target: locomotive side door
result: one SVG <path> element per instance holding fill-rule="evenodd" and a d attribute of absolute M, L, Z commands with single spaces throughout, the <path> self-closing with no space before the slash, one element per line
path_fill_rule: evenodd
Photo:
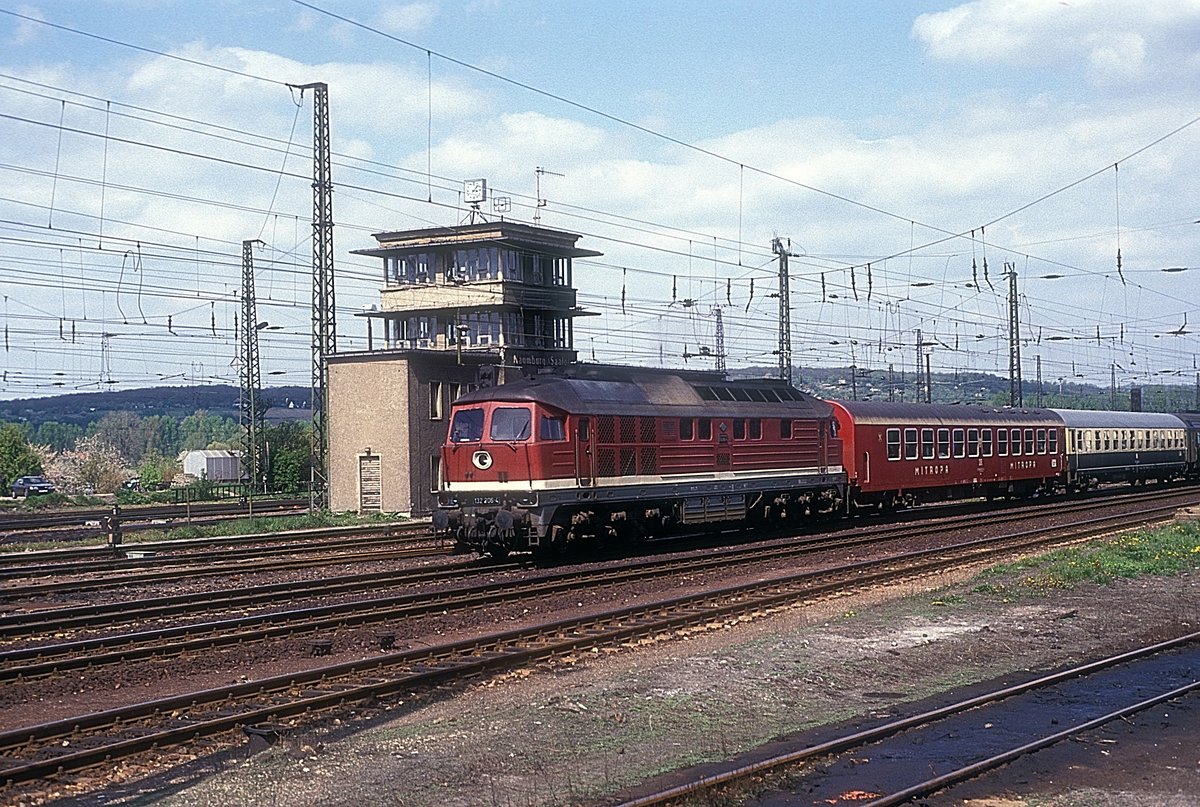
<path fill-rule="evenodd" d="M 577 479 L 580 486 L 591 486 L 595 483 L 593 440 L 590 418 L 582 417 L 577 420 L 575 438 L 575 452 Z"/>

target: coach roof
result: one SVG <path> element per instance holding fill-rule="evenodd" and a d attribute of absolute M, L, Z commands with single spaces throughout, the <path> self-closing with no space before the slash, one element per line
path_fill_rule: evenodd
<path fill-rule="evenodd" d="M 848 412 L 855 423 L 860 424 L 905 426 L 923 424 L 1002 424 L 1061 425 L 1061 421 L 1051 410 L 1032 408 L 1003 408 L 991 406 L 904 403 L 880 401 L 839 401 L 831 402 Z"/>

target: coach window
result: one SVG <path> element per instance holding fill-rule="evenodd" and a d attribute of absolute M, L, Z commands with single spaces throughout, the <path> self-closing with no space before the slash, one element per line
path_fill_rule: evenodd
<path fill-rule="evenodd" d="M 906 428 L 903 433 L 904 441 L 904 458 L 907 460 L 914 460 L 918 458 L 918 430 L 914 428 Z"/>
<path fill-rule="evenodd" d="M 1120 446 L 1122 450 L 1127 450 L 1129 447 L 1128 430 L 1120 430 Z"/>
<path fill-rule="evenodd" d="M 1110 450 L 1112 443 L 1111 434 L 1111 430 L 1103 430 L 1103 450 L 1106 451 Z"/>
<path fill-rule="evenodd" d="M 542 415 L 540 419 L 540 428 L 539 435 L 541 440 L 546 441 L 560 441 L 565 439 L 565 424 L 563 418 Z"/>
<path fill-rule="evenodd" d="M 937 431 L 937 454 L 939 459 L 945 459 L 949 458 L 951 454 L 950 435 L 950 429 L 944 428 Z"/>
<path fill-rule="evenodd" d="M 790 439 L 792 436 L 792 421 L 789 419 L 782 419 L 779 423 L 781 439 Z"/>
<path fill-rule="evenodd" d="M 743 418 L 738 418 L 733 420 L 733 438 L 736 440 L 746 440 L 746 420 Z"/>
<path fill-rule="evenodd" d="M 1011 430 L 1011 454 L 1014 456 L 1020 456 L 1022 453 L 1021 430 L 1022 429 L 1016 428 Z"/>
<path fill-rule="evenodd" d="M 961 428 L 953 429 L 953 457 L 960 458 L 965 456 L 965 430 Z"/>
<path fill-rule="evenodd" d="M 709 418 L 699 418 L 697 421 L 697 435 L 698 439 L 707 441 L 712 439 L 712 420 Z"/>
<path fill-rule="evenodd" d="M 1006 428 L 997 429 L 998 456 L 1008 456 L 1009 452 L 1009 434 Z"/>
<path fill-rule="evenodd" d="M 1028 455 L 1032 455 L 1035 453 L 1034 438 L 1034 429 L 1030 428 L 1024 430 L 1023 454 Z"/>
<path fill-rule="evenodd" d="M 679 418 L 679 439 L 682 441 L 690 441 L 694 439 L 694 421 L 690 418 Z"/>
<path fill-rule="evenodd" d="M 1046 428 L 1038 428 L 1036 434 L 1036 446 L 1038 454 L 1046 454 L 1047 443 Z"/>
<path fill-rule="evenodd" d="M 890 428 L 886 430 L 887 450 L 887 456 L 889 460 L 898 460 L 901 456 L 900 428 Z"/>
<path fill-rule="evenodd" d="M 968 455 L 972 457 L 977 457 L 980 455 L 979 442 L 979 430 L 976 428 L 970 428 L 967 433 Z"/>
<path fill-rule="evenodd" d="M 509 442 L 525 441 L 530 437 L 531 425 L 531 413 L 527 408 L 507 407 L 501 407 L 494 410 L 492 414 L 489 434 L 490 440 Z"/>
<path fill-rule="evenodd" d="M 993 454 L 993 433 L 991 428 L 981 430 L 982 444 L 982 456 L 987 457 L 991 457 Z"/>
<path fill-rule="evenodd" d="M 1056 428 L 1048 429 L 1048 434 L 1049 454 L 1057 454 L 1059 450 L 1058 444 L 1059 442 L 1058 432 Z"/>
<path fill-rule="evenodd" d="M 749 438 L 753 440 L 760 440 L 762 437 L 762 421 L 758 418 L 749 419 Z"/>
<path fill-rule="evenodd" d="M 936 448 L 934 437 L 934 430 L 930 428 L 921 429 L 921 453 L 922 459 L 934 459 Z"/>

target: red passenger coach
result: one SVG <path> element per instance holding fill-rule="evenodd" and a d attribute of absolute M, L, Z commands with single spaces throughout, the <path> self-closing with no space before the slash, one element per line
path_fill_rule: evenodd
<path fill-rule="evenodd" d="M 1007 409 L 967 406 L 834 401 L 843 447 L 843 463 L 848 475 L 848 496 L 852 505 L 890 508 L 923 502 L 978 496 L 1025 496 L 1053 487 L 1065 470 L 1062 421 L 1051 411 L 1036 409 Z"/>
<path fill-rule="evenodd" d="M 778 381 L 732 381 L 710 374 L 681 374 L 625 368 L 591 369 L 578 376 L 544 376 L 477 391 L 455 401 L 447 441 L 442 448 L 443 486 L 433 524 L 437 532 L 454 535 L 462 546 L 500 556 L 510 550 L 564 545 L 582 539 L 636 540 L 680 526 L 746 521 L 785 522 L 841 508 L 844 486 L 840 448 L 831 406 Z"/>

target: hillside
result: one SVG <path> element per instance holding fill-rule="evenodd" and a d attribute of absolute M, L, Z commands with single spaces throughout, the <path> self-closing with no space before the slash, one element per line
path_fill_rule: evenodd
<path fill-rule="evenodd" d="M 79 393 L 4 401 L 0 401 L 0 421 L 26 423 L 35 426 L 48 421 L 85 426 L 110 412 L 132 412 L 142 416 L 161 415 L 183 418 L 201 409 L 215 415 L 237 419 L 239 389 L 224 385 L 200 385 L 185 387 L 159 387 L 131 390 Z M 299 407 L 307 407 L 310 391 L 308 387 L 283 386 L 268 388 L 263 392 L 271 406 L 286 406 L 290 402 Z"/>

